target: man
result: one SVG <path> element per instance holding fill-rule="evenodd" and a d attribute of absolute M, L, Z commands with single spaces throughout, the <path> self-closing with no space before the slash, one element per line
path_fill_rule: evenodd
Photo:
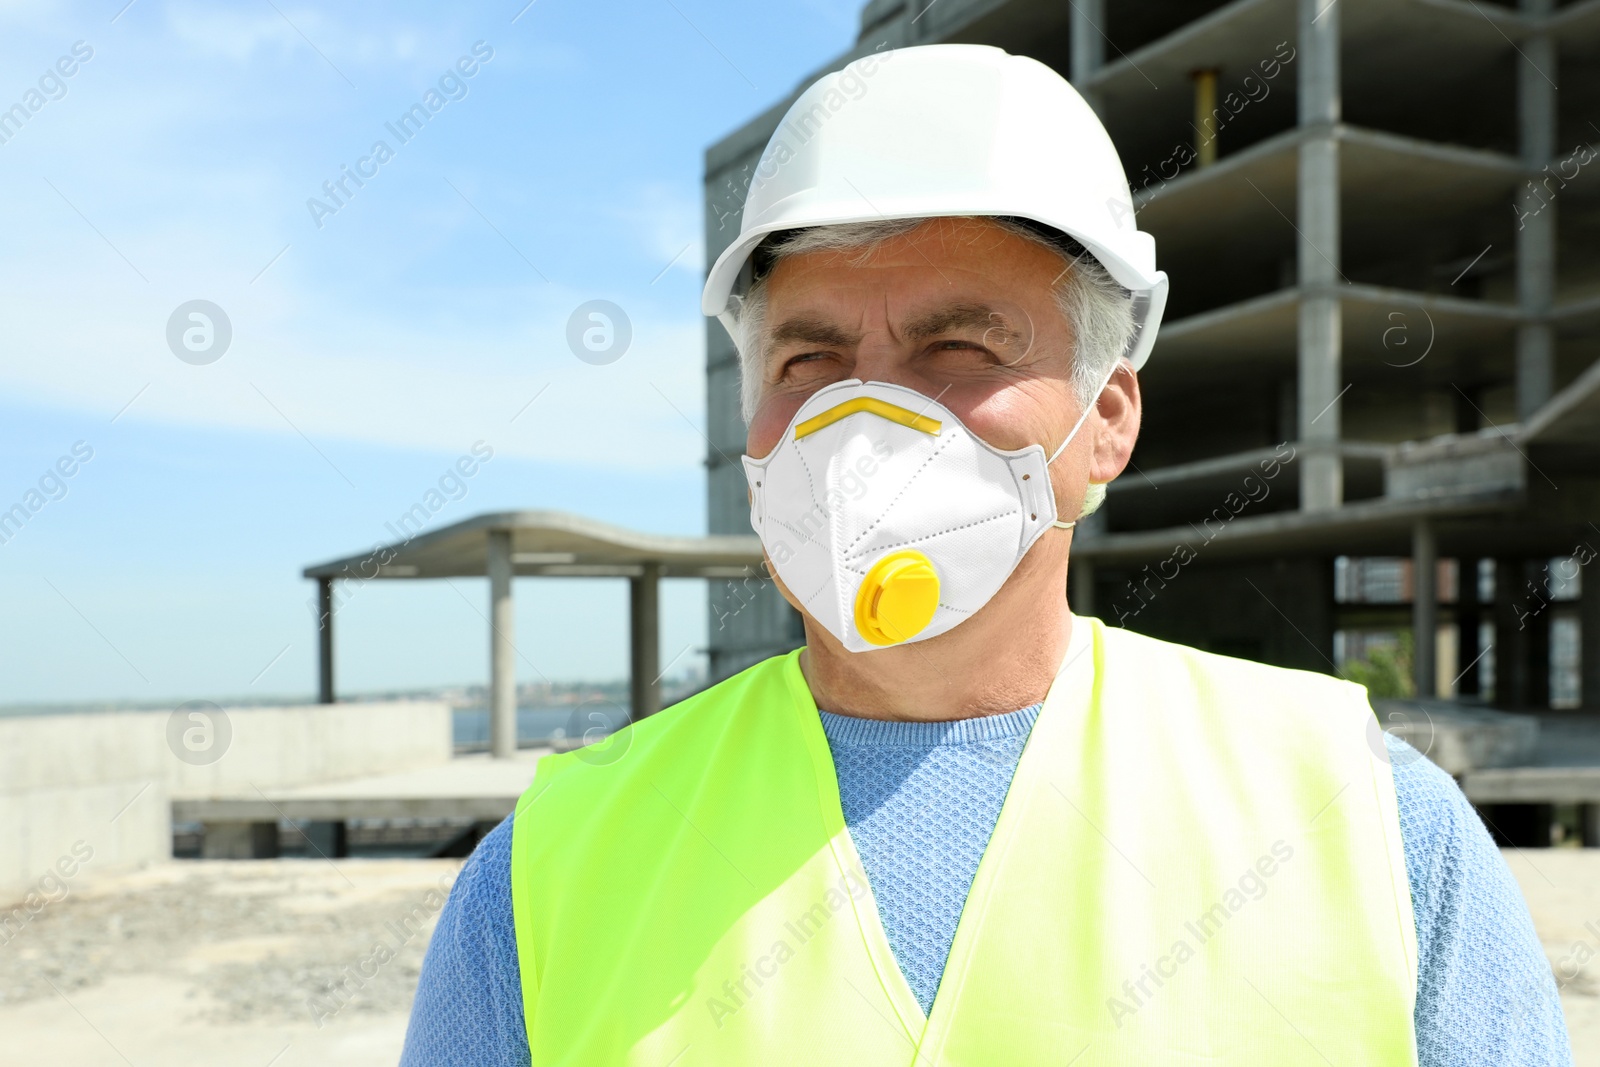
<path fill-rule="evenodd" d="M 935 46 L 901 50 L 821 80 L 799 98 L 769 146 L 746 202 L 741 236 L 709 272 L 704 307 L 730 327 L 741 353 L 751 511 L 778 589 L 805 617 L 806 648 L 765 662 L 615 736 L 601 749 L 545 758 L 523 802 L 465 866 L 430 946 L 407 1040 L 406 1064 L 1569 1064 L 1555 984 L 1514 881 L 1455 783 L 1408 746 L 1379 734 L 1362 690 L 1333 678 L 1239 661 L 1140 637 L 1071 612 L 1064 596 L 1074 526 L 1127 464 L 1142 419 L 1137 371 L 1149 354 L 1167 292 L 1150 237 L 1137 232 L 1122 167 L 1100 123 L 1071 87 L 1041 64 L 982 47 Z"/>

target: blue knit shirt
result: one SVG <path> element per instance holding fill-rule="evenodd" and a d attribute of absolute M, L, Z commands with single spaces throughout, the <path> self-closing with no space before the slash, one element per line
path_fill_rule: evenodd
<path fill-rule="evenodd" d="M 1572 1061 L 1556 986 L 1518 886 L 1473 808 L 1450 777 L 1405 742 L 1387 736 L 1417 931 L 1420 967 L 1414 1020 L 1421 1067 L 1570 1067 Z M 1006 714 L 942 723 L 891 722 L 820 713 L 836 766 L 845 819 L 864 866 L 897 962 L 926 1012 L 932 1003 L 965 899 L 1038 709 L 1036 705 Z M 510 891 L 511 818 L 484 839 L 460 873 L 429 945 L 410 1020 L 401 1067 L 529 1067 L 530 1056 L 524 1025 Z"/>

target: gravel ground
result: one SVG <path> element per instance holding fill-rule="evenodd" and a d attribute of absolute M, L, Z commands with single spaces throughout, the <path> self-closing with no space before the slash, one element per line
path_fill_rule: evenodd
<path fill-rule="evenodd" d="M 226 1062 L 284 1067 L 329 1061 L 322 1055 L 347 1038 L 371 1046 L 371 1059 L 340 1055 L 339 1062 L 394 1063 L 428 937 L 458 868 L 458 861 L 378 860 L 282 861 L 163 863 L 138 872 L 93 881 L 44 907 L 0 952 L 0 1064 L 88 1063 L 216 1063 L 208 1054 L 185 1059 L 196 1035 L 233 1036 L 252 1052 L 230 1043 Z"/>
<path fill-rule="evenodd" d="M 169 862 L 131 873 L 75 881 L 68 896 L 45 907 L 0 950 L 0 1066 L 50 1064 L 54 1067 L 163 1064 L 169 1067 L 309 1067 L 314 1064 L 393 1065 L 398 1057 L 414 987 L 433 922 L 460 863 L 434 860 Z M 1600 1067 L 1600 850 L 1507 851 L 1506 860 L 1521 883 L 1562 991 L 1577 1067 Z"/>
<path fill-rule="evenodd" d="M 1576 1067 L 1600 1067 L 1600 849 L 1555 849 L 1503 850 L 1506 861 L 1519 882 L 1562 993 L 1562 1000 Z"/>

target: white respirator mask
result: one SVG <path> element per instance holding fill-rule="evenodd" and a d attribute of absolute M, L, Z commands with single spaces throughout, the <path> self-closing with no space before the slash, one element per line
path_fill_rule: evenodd
<path fill-rule="evenodd" d="M 938 637 L 973 615 L 997 593 L 1035 542 L 1052 527 L 1071 528 L 1075 522 L 1059 522 L 1048 467 L 1067 446 L 1094 406 L 1089 404 L 1060 446 L 1048 457 L 1039 443 L 1011 452 L 988 445 L 940 403 L 906 386 L 852 379 L 824 387 L 804 402 L 771 452 L 763 458 L 742 457 L 751 496 L 751 521 L 775 570 L 807 613 L 855 653 Z"/>

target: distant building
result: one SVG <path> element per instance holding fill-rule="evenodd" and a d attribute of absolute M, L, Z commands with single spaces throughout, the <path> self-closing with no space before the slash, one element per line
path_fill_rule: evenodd
<path fill-rule="evenodd" d="M 1068 76 L 1096 106 L 1121 152 L 1143 227 L 1157 237 L 1158 265 L 1171 276 L 1171 301 L 1142 384 L 1146 420 L 1132 467 L 1111 487 L 1105 507 L 1076 533 L 1070 596 L 1076 610 L 1153 635 L 1273 663 L 1323 671 L 1405 629 L 1418 634 L 1413 675 L 1418 693 L 1471 696 L 1492 678 L 1494 704 L 1505 708 L 1600 707 L 1600 565 L 1581 566 L 1600 554 L 1600 133 L 1600 8 L 1533 0 L 1515 6 L 1463 0 L 1245 0 L 1224 4 L 1170 0 L 874 0 L 863 8 L 858 44 L 825 66 L 830 71 L 878 49 L 937 42 L 986 43 L 1042 60 Z M 745 480 L 735 461 L 743 446 L 735 349 L 718 324 L 708 320 L 709 530 L 748 534 Z M 765 582 L 717 581 L 710 592 L 713 678 L 802 643 L 799 619 Z M 705 245 L 713 258 L 736 237 L 745 187 L 791 96 L 707 150 Z"/>

